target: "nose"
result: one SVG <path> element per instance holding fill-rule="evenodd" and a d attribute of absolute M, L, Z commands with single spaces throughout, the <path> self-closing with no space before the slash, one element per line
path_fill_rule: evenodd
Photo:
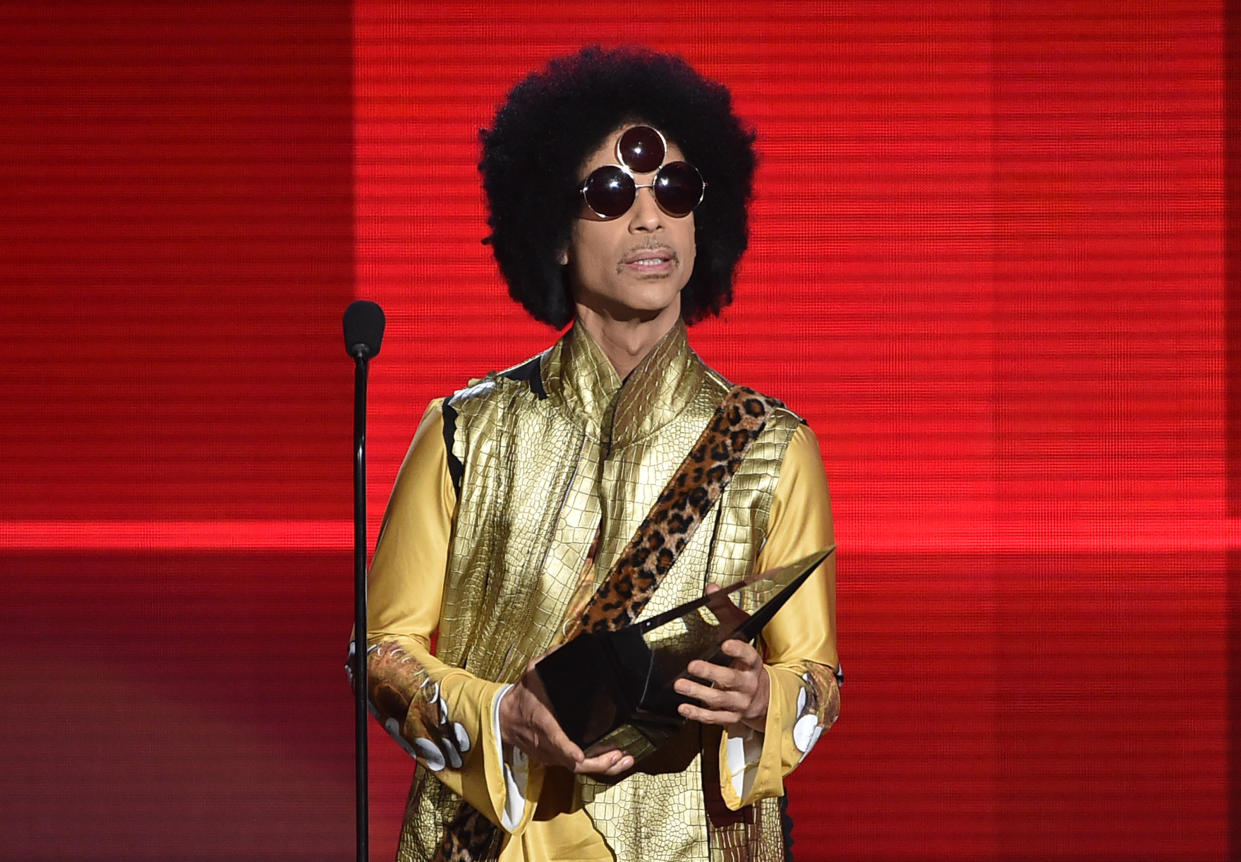
<path fill-rule="evenodd" d="M 653 232 L 661 228 L 664 215 L 655 198 L 653 188 L 647 187 L 642 187 L 637 189 L 635 201 L 629 213 L 630 225 L 630 231 L 640 233 Z"/>

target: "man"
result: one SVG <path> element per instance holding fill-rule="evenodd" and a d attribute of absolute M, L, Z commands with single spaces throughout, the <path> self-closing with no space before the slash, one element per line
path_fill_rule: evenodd
<path fill-rule="evenodd" d="M 833 543 L 826 483 L 814 434 L 779 402 L 729 385 L 690 351 L 684 325 L 716 313 L 731 300 L 732 275 L 747 240 L 746 212 L 754 163 L 752 139 L 732 113 L 729 92 L 672 56 L 595 48 L 554 62 L 515 87 L 483 138 L 482 172 L 490 210 L 491 244 L 512 296 L 542 322 L 571 328 L 550 350 L 428 406 L 395 485 L 370 571 L 369 659 L 371 708 L 393 737 L 418 759 L 398 859 L 781 859 L 788 853 L 779 804 L 784 779 L 839 713 L 832 564 L 822 565 L 764 630 L 758 646 L 727 641 L 728 667 L 698 662 L 689 668 L 704 684 L 681 680 L 683 727 L 673 739 L 640 763 L 624 749 L 585 753 L 559 727 L 531 666 L 535 660 L 591 621 L 616 628 Z M 758 584 L 737 594 L 742 609 L 754 609 L 767 595 Z M 666 499 L 693 515 L 655 516 Z M 659 570 L 640 581 L 641 566 Z"/>

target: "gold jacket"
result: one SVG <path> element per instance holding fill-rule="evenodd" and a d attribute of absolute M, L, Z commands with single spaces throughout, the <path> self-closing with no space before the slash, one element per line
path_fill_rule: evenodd
<path fill-rule="evenodd" d="M 771 691 L 765 732 L 689 726 L 655 761 L 611 786 L 525 761 L 520 752 L 504 750 L 499 739 L 497 700 L 532 658 L 561 641 L 566 624 L 604 576 L 731 386 L 691 351 L 683 324 L 675 326 L 623 382 L 584 328 L 576 325 L 548 351 L 501 374 L 493 374 L 427 409 L 396 482 L 381 530 L 369 578 L 368 667 L 372 710 L 397 741 L 418 760 L 397 859 L 430 860 L 462 796 L 505 831 L 500 860 L 584 859 L 687 860 L 784 858 L 778 800 L 783 780 L 840 712 L 835 637 L 834 557 L 813 574 L 762 633 Z M 830 508 L 816 438 L 793 413 L 777 409 L 719 500 L 642 613 L 649 616 L 701 595 L 708 580 L 727 586 L 754 570 L 771 568 L 833 543 Z M 758 585 L 739 594 L 743 609 L 766 598 Z"/>

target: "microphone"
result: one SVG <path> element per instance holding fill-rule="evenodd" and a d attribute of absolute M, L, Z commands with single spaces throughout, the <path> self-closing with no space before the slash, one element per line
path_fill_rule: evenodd
<path fill-rule="evenodd" d="M 357 861 L 364 862 L 369 859 L 369 794 L 367 728 L 367 669 L 366 637 L 367 633 L 366 552 L 368 545 L 366 535 L 366 394 L 369 360 L 379 353 L 385 326 L 385 315 L 380 306 L 372 301 L 359 300 L 351 303 L 343 314 L 343 329 L 346 352 L 355 359 L 354 442 L 354 638 L 350 658 L 351 677 L 355 690 L 355 784 Z"/>
<path fill-rule="evenodd" d="M 348 306 L 343 317 L 343 327 L 346 353 L 358 360 L 368 360 L 379 353 L 385 327 L 385 314 L 378 304 L 365 300 L 357 300 Z"/>

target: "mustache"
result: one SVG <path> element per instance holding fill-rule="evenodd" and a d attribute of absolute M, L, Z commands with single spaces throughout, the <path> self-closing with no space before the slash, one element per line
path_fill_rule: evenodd
<path fill-rule="evenodd" d="M 664 256 L 675 262 L 679 262 L 679 256 L 674 248 L 664 243 L 657 241 L 648 241 L 641 244 L 633 246 L 624 252 L 621 259 L 622 263 L 632 260 L 643 252 L 652 251 L 658 252 Z"/>

